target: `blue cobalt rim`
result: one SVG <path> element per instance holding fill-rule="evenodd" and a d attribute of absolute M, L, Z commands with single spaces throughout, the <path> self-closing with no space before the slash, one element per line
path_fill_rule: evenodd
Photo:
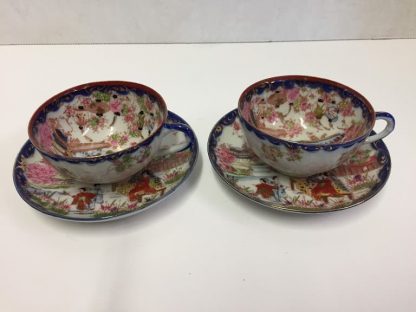
<path fill-rule="evenodd" d="M 251 132 L 255 133 L 259 139 L 266 140 L 275 145 L 280 145 L 282 144 L 291 149 L 296 148 L 300 148 L 306 151 L 319 151 L 317 150 L 333 151 L 339 148 L 347 148 L 366 139 L 370 134 L 375 123 L 376 116 L 373 108 L 367 99 L 363 95 L 347 86 L 331 80 L 309 76 L 281 76 L 268 78 L 255 83 L 244 90 L 239 100 L 238 109 L 238 114 L 242 123 Z M 245 101 L 249 101 L 254 94 L 262 94 L 266 89 L 275 90 L 279 87 L 283 87 L 286 89 L 290 89 L 296 86 L 305 86 L 313 89 L 320 88 L 327 92 L 335 91 L 343 98 L 350 97 L 354 107 L 361 107 L 363 116 L 369 124 L 369 130 L 361 136 L 347 142 L 332 144 L 302 143 L 280 139 L 267 134 L 251 125 L 241 114 L 241 106 Z M 387 114 L 392 117 L 390 114 L 386 113 Z"/>
<path fill-rule="evenodd" d="M 315 213 L 332 212 L 347 209 L 363 203 L 375 196 L 385 185 L 390 175 L 392 164 L 390 154 L 385 144 L 381 139 L 371 144 L 371 146 L 379 152 L 378 159 L 383 165 L 383 167 L 378 174 L 380 181 L 371 188 L 369 196 L 361 200 L 341 208 L 333 209 L 335 210 L 314 211 L 286 209 L 282 206 L 270 205 L 266 204 L 260 200 L 251 198 L 242 193 L 229 182 L 228 179 L 222 170 L 218 167 L 215 149 L 218 143 L 218 139 L 222 134 L 224 127 L 232 124 L 238 116 L 241 122 L 241 119 L 238 115 L 237 109 L 235 109 L 223 116 L 214 126 L 209 135 L 207 146 L 209 159 L 216 173 L 221 177 L 223 181 L 239 194 L 263 206 L 269 207 L 274 206 L 272 208 L 289 212 L 306 213 Z M 375 131 L 371 131 L 371 134 L 376 134 Z"/>
<path fill-rule="evenodd" d="M 13 181 L 16 189 L 21 198 L 30 206 L 43 213 L 56 218 L 71 221 L 77 221 L 85 223 L 96 222 L 100 222 L 120 219 L 143 211 L 164 199 L 172 193 L 185 181 L 186 181 L 194 169 L 199 152 L 198 142 L 194 132 L 186 121 L 176 114 L 168 111 L 167 123 L 178 123 L 187 125 L 186 131 L 184 131 L 190 140 L 190 144 L 188 146 L 192 152 L 192 156 L 190 160 L 190 168 L 179 183 L 163 196 L 152 202 L 148 205 L 138 210 L 128 211 L 113 216 L 89 218 L 88 219 L 84 218 L 70 217 L 58 214 L 46 209 L 40 205 L 30 200 L 30 195 L 25 186 L 27 182 L 23 169 L 19 167 L 19 162 L 22 157 L 27 158 L 33 155 L 36 149 L 29 140 L 23 145 L 16 158 L 13 169 Z"/>
<path fill-rule="evenodd" d="M 115 91 L 121 94 L 126 94 L 129 92 L 133 92 L 140 96 L 146 94 L 153 101 L 157 101 L 165 115 L 164 121 L 167 117 L 167 110 L 165 101 L 159 93 L 153 89 L 147 86 L 133 82 L 119 81 L 102 81 L 83 84 L 64 91 L 54 96 L 48 100 L 37 109 L 30 120 L 28 128 L 29 138 L 32 143 L 40 153 L 56 161 L 65 161 L 71 163 L 85 163 L 92 164 L 100 162 L 104 160 L 114 160 L 124 155 L 133 153 L 141 147 L 149 146 L 157 136 L 159 136 L 163 127 L 163 124 L 150 136 L 141 142 L 124 150 L 105 155 L 90 157 L 68 157 L 49 153 L 41 149 L 34 136 L 35 129 L 37 124 L 44 122 L 48 113 L 57 111 L 63 104 L 70 102 L 78 95 L 88 96 L 97 91 L 104 92 Z"/>

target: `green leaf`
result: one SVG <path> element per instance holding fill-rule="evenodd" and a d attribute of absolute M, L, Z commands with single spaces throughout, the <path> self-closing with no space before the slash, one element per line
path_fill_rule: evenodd
<path fill-rule="evenodd" d="M 94 92 L 94 97 L 99 100 L 106 102 L 110 101 L 110 94 L 102 92 L 96 92 L 95 94 Z"/>

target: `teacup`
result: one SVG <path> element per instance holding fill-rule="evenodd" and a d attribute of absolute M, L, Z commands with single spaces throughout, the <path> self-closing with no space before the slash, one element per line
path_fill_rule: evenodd
<path fill-rule="evenodd" d="M 104 81 L 85 84 L 71 88 L 56 95 L 40 106 L 31 118 L 28 129 L 30 141 L 46 160 L 60 171 L 75 180 L 90 183 L 111 183 L 123 180 L 145 168 L 158 151 L 163 137 L 171 131 L 189 132 L 189 126 L 182 124 L 166 124 L 167 112 L 165 101 L 156 91 L 146 86 L 136 83 L 120 81 Z"/>
<path fill-rule="evenodd" d="M 393 116 L 385 112 L 375 112 L 368 100 L 362 95 L 349 87 L 333 81 L 316 77 L 302 76 L 281 76 L 266 79 L 249 86 L 241 95 L 238 105 L 238 112 L 247 141 L 248 145 L 260 159 L 281 173 L 296 177 L 304 177 L 334 169 L 351 156 L 361 144 L 374 142 L 383 138 L 393 131 L 395 124 Z M 388 122 L 384 130 L 378 134 L 370 135 L 376 119 L 382 119 Z"/>

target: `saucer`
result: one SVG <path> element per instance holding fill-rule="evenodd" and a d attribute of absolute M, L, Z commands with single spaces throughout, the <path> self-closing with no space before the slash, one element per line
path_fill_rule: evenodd
<path fill-rule="evenodd" d="M 246 140 L 241 128 L 241 124 L 236 110 L 233 110 L 220 119 L 211 131 L 208 141 L 208 152 L 211 163 L 217 174 L 233 189 L 245 197 L 267 207 L 279 210 L 302 213 L 315 213 L 335 211 L 350 208 L 366 201 L 378 193 L 388 180 L 391 168 L 391 159 L 386 145 L 380 140 L 374 143 L 361 145 L 353 156 L 340 166 L 333 170 L 305 178 L 296 178 L 287 176 L 277 172 L 262 162 L 247 146 Z"/>
<path fill-rule="evenodd" d="M 122 182 L 110 184 L 89 184 L 75 181 L 58 173 L 55 168 L 48 164 L 29 141 L 24 144 L 17 157 L 15 162 L 13 175 L 15 186 L 20 196 L 32 207 L 48 215 L 61 219 L 86 222 L 99 222 L 113 220 L 133 215 L 150 207 L 174 192 L 189 176 L 193 169 L 198 155 L 198 144 L 195 135 L 192 131 L 186 133 L 177 131 L 167 135 L 163 140 L 158 154 L 146 168 L 145 170 Z M 167 123 L 187 123 L 180 117 L 169 111 Z M 119 166 L 129 165 L 124 160 Z M 174 146 L 175 152 L 169 150 Z"/>

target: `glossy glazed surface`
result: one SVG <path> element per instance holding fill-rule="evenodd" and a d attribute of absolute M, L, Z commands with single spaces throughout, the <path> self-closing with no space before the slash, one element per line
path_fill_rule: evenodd
<path fill-rule="evenodd" d="M 391 165 L 390 157 L 387 149 L 382 140 L 372 144 L 364 144 L 349 158 L 339 167 L 334 170 L 304 178 L 297 178 L 284 175 L 274 170 L 259 159 L 248 146 L 237 111 L 235 109 L 223 117 L 216 125 L 210 135 L 208 143 L 208 151 L 211 162 L 215 170 L 226 183 L 239 193 L 249 199 L 268 207 L 280 210 L 296 212 L 326 212 L 348 208 L 367 200 L 376 194 L 383 187 L 389 176 Z M 289 159 L 297 156 L 288 154 Z"/>
<path fill-rule="evenodd" d="M 163 139 L 158 153 L 153 160 L 143 172 L 134 175 L 122 182 L 110 184 L 91 184 L 78 182 L 60 173 L 46 161 L 29 141 L 25 144 L 17 157 L 14 170 L 14 179 L 16 188 L 21 196 L 28 204 L 42 212 L 59 218 L 79 221 L 92 222 L 103 221 L 131 215 L 144 209 L 164 198 L 175 190 L 190 174 L 194 166 L 198 152 L 198 145 L 193 131 L 183 132 L 171 132 Z M 183 119 L 173 113 L 169 113 L 168 123 L 186 123 Z M 118 164 L 121 170 L 130 165 L 131 159 Z"/>
<path fill-rule="evenodd" d="M 296 76 L 287 78 L 281 77 L 272 78 L 265 82 L 259 83 L 245 91 L 239 105 L 241 114 L 252 126 L 269 135 L 286 141 L 310 144 L 311 143 L 327 144 L 332 143 L 345 143 L 364 135 L 371 130 L 374 120 L 372 110 L 364 97 L 334 82 L 326 82 L 326 80 L 310 77 L 296 78 Z"/>
<path fill-rule="evenodd" d="M 33 133 L 33 144 L 49 154 L 77 158 L 84 158 L 100 156 L 111 154 L 133 147 L 153 135 L 163 124 L 166 112 L 164 106 L 148 91 L 126 84 L 125 85 L 108 82 L 103 85 L 92 84 L 71 92 L 67 92 L 50 102 L 42 109 L 36 113 L 31 124 L 32 128 L 28 130 Z"/>

